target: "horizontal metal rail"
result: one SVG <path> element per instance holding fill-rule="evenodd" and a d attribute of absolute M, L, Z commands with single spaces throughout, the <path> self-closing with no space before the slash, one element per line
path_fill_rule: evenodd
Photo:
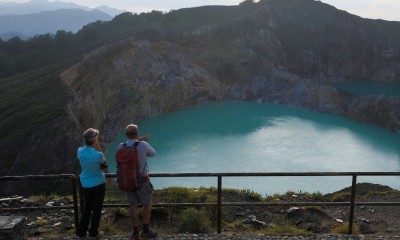
<path fill-rule="evenodd" d="M 400 202 L 355 202 L 356 191 L 357 176 L 400 176 L 400 172 L 268 172 L 270 173 L 262 172 L 253 172 L 251 173 L 154 173 L 150 174 L 150 177 L 217 177 L 218 181 L 218 188 L 217 190 L 218 194 L 216 203 L 156 203 L 152 206 L 217 206 L 217 232 L 221 234 L 222 222 L 222 206 L 350 206 L 349 217 L 349 224 L 348 233 L 352 234 L 354 218 L 354 209 L 356 205 L 375 206 L 400 206 Z M 334 177 L 343 176 L 352 176 L 351 196 L 349 202 L 222 202 L 222 177 L 292 177 L 310 177 L 319 176 L 323 177 L 336 176 Z M 110 173 L 105 176 L 111 178 L 116 178 L 116 173 Z M 110 207 L 115 206 L 115 204 L 106 204 L 103 206 Z M 128 206 L 125 204 L 120 204 L 117 206 Z"/>
<path fill-rule="evenodd" d="M 62 206 L 44 207 L 31 207 L 9 208 L 0 208 L 0 212 L 7 211 L 22 211 L 45 210 L 51 210 L 70 209 L 74 209 L 74 214 L 75 230 L 77 234 L 77 227 L 79 224 L 78 200 L 77 191 L 78 187 L 78 183 L 77 178 L 74 174 L 53 174 L 51 175 L 36 175 L 14 176 L 0 176 L 0 181 L 12 181 L 29 180 L 33 180 L 56 179 L 70 179 L 72 188 L 73 200 L 73 206 L 69 205 Z"/>
<path fill-rule="evenodd" d="M 154 203 L 153 206 L 163 206 L 167 207 L 186 206 L 217 206 L 217 231 L 221 234 L 222 214 L 222 207 L 231 206 L 350 206 L 349 217 L 349 226 L 348 233 L 351 234 L 353 225 L 354 207 L 359 205 L 370 206 L 400 206 L 400 202 L 355 202 L 357 176 L 400 176 L 400 172 L 282 172 L 264 173 L 259 172 L 255 173 L 153 173 L 149 175 L 152 177 L 217 177 L 217 202 L 213 203 Z M 222 202 L 222 177 L 291 177 L 304 177 L 323 176 L 321 177 L 334 176 L 352 176 L 351 199 L 349 202 Z M 56 174 L 54 175 L 38 175 L 16 176 L 0 176 L 0 181 L 36 180 L 45 179 L 71 179 L 74 205 L 47 207 L 31 207 L 9 208 L 0 208 L 0 211 L 21 211 L 44 210 L 74 209 L 75 221 L 75 228 L 76 232 L 79 224 L 78 198 L 77 196 L 78 189 L 81 203 L 80 206 L 83 206 L 83 200 L 81 192 L 81 187 L 77 177 L 72 174 Z M 103 207 L 128 207 L 128 204 L 104 204 Z M 117 176 L 114 172 L 105 174 L 107 178 L 116 178 Z"/>

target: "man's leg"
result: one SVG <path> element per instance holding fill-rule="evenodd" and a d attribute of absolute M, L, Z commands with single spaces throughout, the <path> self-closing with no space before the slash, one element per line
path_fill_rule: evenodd
<path fill-rule="evenodd" d="M 138 222 L 138 209 L 137 205 L 134 205 L 130 206 L 130 216 L 132 227 L 132 236 L 134 240 L 139 239 L 140 239 L 139 235 Z"/>
<path fill-rule="evenodd" d="M 139 203 L 136 192 L 127 192 L 126 194 L 129 206 L 130 206 L 130 218 L 132 226 L 133 234 L 133 238 L 135 239 L 139 239 L 138 220 L 138 205 Z"/>
<path fill-rule="evenodd" d="M 133 228 L 138 227 L 138 209 L 137 205 L 132 205 L 134 206 L 130 206 L 130 215 L 131 223 Z"/>
<path fill-rule="evenodd" d="M 151 203 L 149 204 L 144 205 L 143 210 L 143 224 L 148 224 L 150 223 L 151 213 Z"/>
<path fill-rule="evenodd" d="M 141 236 L 145 238 L 153 238 L 157 237 L 157 233 L 153 231 L 149 228 L 150 218 L 151 218 L 152 198 L 152 193 L 153 189 L 151 184 L 150 181 L 146 181 L 143 185 L 142 187 L 141 198 L 143 205 L 143 229 L 142 234 Z"/>

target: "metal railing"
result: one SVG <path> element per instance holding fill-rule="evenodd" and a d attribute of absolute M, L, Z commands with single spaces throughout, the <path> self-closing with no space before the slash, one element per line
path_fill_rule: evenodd
<path fill-rule="evenodd" d="M 348 225 L 348 234 L 352 234 L 354 218 L 354 210 L 356 205 L 362 205 L 369 206 L 367 205 L 382 206 L 400 206 L 400 202 L 355 202 L 356 192 L 357 176 L 400 176 L 400 172 L 288 172 L 276 172 L 272 173 L 156 173 L 150 174 L 150 177 L 217 177 L 217 203 L 156 203 L 151 205 L 156 206 L 217 206 L 217 232 L 221 234 L 222 226 L 222 207 L 225 206 L 350 206 Z M 222 202 L 222 178 L 225 177 L 300 177 L 309 177 L 318 176 L 322 177 L 331 176 L 351 176 L 352 178 L 350 202 Z M 105 204 L 106 207 L 126 206 L 128 205 L 114 204 Z M 115 178 L 116 174 L 108 173 L 106 177 L 111 178 Z"/>
<path fill-rule="evenodd" d="M 69 209 L 73 209 L 74 213 L 74 223 L 77 227 L 79 222 L 78 201 L 77 193 L 78 185 L 77 177 L 73 174 L 55 174 L 53 175 L 36 175 L 14 176 L 0 176 L 0 181 L 10 181 L 33 180 L 56 179 L 70 179 L 72 188 L 73 201 L 74 205 L 72 206 L 69 205 L 65 206 L 40 207 L 29 207 L 9 208 L 0 208 L 0 212 L 9 211 L 22 211 L 45 210 L 52 210 Z M 75 230 L 77 234 L 77 228 L 75 226 Z"/>
<path fill-rule="evenodd" d="M 151 204 L 156 207 L 181 206 L 217 206 L 217 232 L 221 234 L 222 224 L 222 207 L 227 206 L 349 206 L 348 234 L 352 234 L 354 218 L 354 210 L 356 205 L 392 206 L 400 206 L 400 202 L 356 202 L 357 176 L 400 176 L 400 172 L 294 172 L 290 173 L 280 172 L 274 173 L 154 173 L 149 175 L 152 177 L 217 177 L 217 201 L 214 203 L 157 203 Z M 311 177 L 318 176 L 322 177 L 331 176 L 352 176 L 351 193 L 350 202 L 222 202 L 222 178 L 225 177 Z M 0 211 L 16 211 L 39 210 L 45 210 L 74 209 L 75 223 L 75 232 L 79 223 L 79 213 L 78 208 L 77 191 L 82 192 L 76 176 L 72 174 L 61 174 L 59 175 L 39 175 L 17 176 L 0 176 L 0 181 L 20 180 L 57 179 L 71 179 L 74 206 L 44 207 L 38 207 L 4 208 L 0 208 Z M 128 204 L 103 204 L 104 207 L 128 207 Z M 107 173 L 106 178 L 116 178 L 116 173 Z M 80 193 L 80 206 L 83 206 L 83 199 Z"/>

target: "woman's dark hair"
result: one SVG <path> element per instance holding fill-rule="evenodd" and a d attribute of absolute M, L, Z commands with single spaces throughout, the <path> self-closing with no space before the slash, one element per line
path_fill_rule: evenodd
<path fill-rule="evenodd" d="M 85 142 L 87 146 L 88 144 L 89 146 L 93 145 L 93 144 L 95 140 L 95 138 L 91 138 L 89 139 L 85 138 Z"/>

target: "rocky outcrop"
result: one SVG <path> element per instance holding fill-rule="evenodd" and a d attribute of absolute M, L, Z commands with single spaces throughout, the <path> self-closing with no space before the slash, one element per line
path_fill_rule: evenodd
<path fill-rule="evenodd" d="M 62 74 L 62 80 L 72 89 L 73 97 L 68 104 L 68 115 L 82 131 L 86 128 L 93 126 L 101 129 L 106 142 L 110 142 L 124 125 L 135 120 L 152 116 L 219 99 L 224 95 L 224 86 L 214 77 L 201 67 L 193 63 L 187 56 L 186 50 L 175 44 L 167 42 L 155 42 L 126 40 L 99 49 L 86 56 L 83 60 Z"/>
<path fill-rule="evenodd" d="M 363 97 L 355 98 L 350 104 L 348 110 L 345 115 L 352 119 L 366 123 L 378 125 L 391 130 L 396 131 L 400 131 L 400 97 L 391 97 L 387 98 L 382 96 L 365 96 Z"/>

